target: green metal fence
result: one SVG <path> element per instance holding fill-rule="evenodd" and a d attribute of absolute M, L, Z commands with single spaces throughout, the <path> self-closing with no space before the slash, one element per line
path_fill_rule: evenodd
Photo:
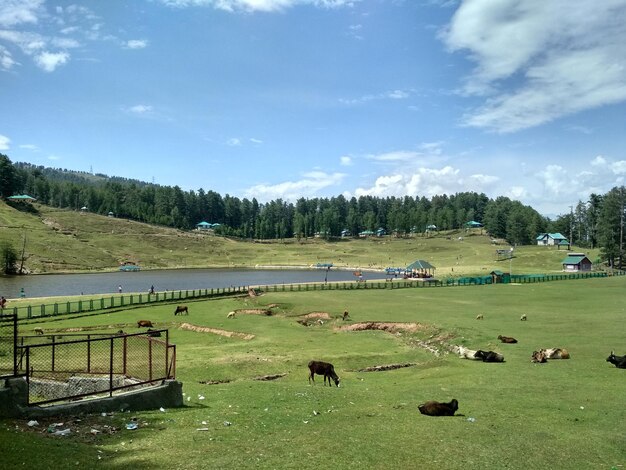
<path fill-rule="evenodd" d="M 176 291 L 160 292 L 152 294 L 147 293 L 115 295 L 93 299 L 77 300 L 47 304 L 10 307 L 2 310 L 2 314 L 12 314 L 17 315 L 19 319 L 33 319 L 52 316 L 74 314 L 88 312 L 104 311 L 115 308 L 191 299 L 211 298 L 248 293 L 248 286 L 240 286 L 217 289 L 183 290 Z"/>

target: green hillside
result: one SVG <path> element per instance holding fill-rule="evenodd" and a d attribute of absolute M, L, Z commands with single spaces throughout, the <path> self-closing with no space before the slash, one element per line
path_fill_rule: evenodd
<path fill-rule="evenodd" d="M 58 209 L 36 203 L 31 211 L 17 210 L 0 201 L 0 242 L 8 240 L 19 253 L 26 237 L 26 267 L 30 273 L 41 273 L 116 270 L 120 263 L 127 261 L 136 262 L 144 269 L 223 267 L 288 266 L 306 266 L 322 262 L 332 263 L 337 267 L 368 269 L 382 269 L 388 266 L 404 267 L 417 259 L 426 259 L 436 267 L 438 276 L 458 275 L 487 273 L 494 269 L 518 273 L 558 272 L 567 252 L 551 247 L 523 246 L 515 248 L 515 258 L 511 261 L 496 261 L 496 250 L 509 248 L 504 242 L 496 246 L 481 229 L 449 231 L 428 237 L 420 235 L 410 238 L 389 237 L 327 241 L 318 239 L 270 241 L 235 240 L 192 231 L 185 231 L 99 215 Z M 597 249 L 586 253 L 594 262 L 598 255 Z"/>

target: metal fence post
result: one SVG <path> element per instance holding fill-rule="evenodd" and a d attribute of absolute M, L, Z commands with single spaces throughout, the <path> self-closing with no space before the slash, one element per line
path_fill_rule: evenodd
<path fill-rule="evenodd" d="M 113 393 L 113 379 L 114 357 L 114 341 L 113 336 L 110 341 L 110 359 L 109 370 L 109 393 L 111 397 Z"/>

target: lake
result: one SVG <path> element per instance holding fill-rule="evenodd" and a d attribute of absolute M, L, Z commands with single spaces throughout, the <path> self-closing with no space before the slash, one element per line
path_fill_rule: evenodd
<path fill-rule="evenodd" d="M 357 279 L 352 271 L 330 269 L 327 273 L 326 269 L 228 269 L 206 269 L 152 270 L 133 272 L 30 275 L 20 276 L 0 276 L 0 294 L 9 299 L 19 297 L 22 287 L 27 298 L 89 294 L 117 293 L 120 285 L 123 292 L 148 292 L 151 286 L 157 291 L 183 290 L 221 288 L 236 286 L 265 285 L 274 284 L 323 282 L 326 278 L 327 282 L 353 281 Z M 382 272 L 369 272 L 363 271 L 362 275 L 364 280 L 383 279 L 387 276 Z"/>

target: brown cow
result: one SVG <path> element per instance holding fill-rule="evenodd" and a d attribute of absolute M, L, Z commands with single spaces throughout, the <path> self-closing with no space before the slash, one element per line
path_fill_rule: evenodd
<path fill-rule="evenodd" d="M 548 349 L 540 349 L 540 352 L 542 352 L 546 355 L 547 359 L 567 359 L 571 358 L 569 353 L 566 349 L 558 348 L 550 348 Z"/>
<path fill-rule="evenodd" d="M 435 401 L 428 401 L 418 406 L 420 413 L 425 415 L 432 416 L 454 416 L 454 414 L 458 409 L 458 402 L 456 399 L 452 399 L 449 403 L 443 403 Z"/>
<path fill-rule="evenodd" d="M 309 382 L 314 381 L 314 375 L 316 374 L 324 376 L 324 386 L 328 379 L 328 385 L 332 387 L 331 379 L 334 381 L 336 386 L 339 387 L 340 380 L 336 373 L 332 364 L 320 361 L 311 361 L 307 364 L 310 371 Z"/>
<path fill-rule="evenodd" d="M 137 322 L 137 326 L 141 328 L 142 327 L 153 327 L 153 325 L 151 321 L 147 320 L 140 320 Z"/>
<path fill-rule="evenodd" d="M 515 339 L 516 338 L 499 335 L 498 338 L 499 339 L 500 339 L 502 343 L 515 343 L 519 342 Z"/>
<path fill-rule="evenodd" d="M 188 307 L 185 305 L 180 305 L 178 306 L 177 306 L 175 311 L 174 314 L 175 316 L 179 314 L 188 314 Z"/>

